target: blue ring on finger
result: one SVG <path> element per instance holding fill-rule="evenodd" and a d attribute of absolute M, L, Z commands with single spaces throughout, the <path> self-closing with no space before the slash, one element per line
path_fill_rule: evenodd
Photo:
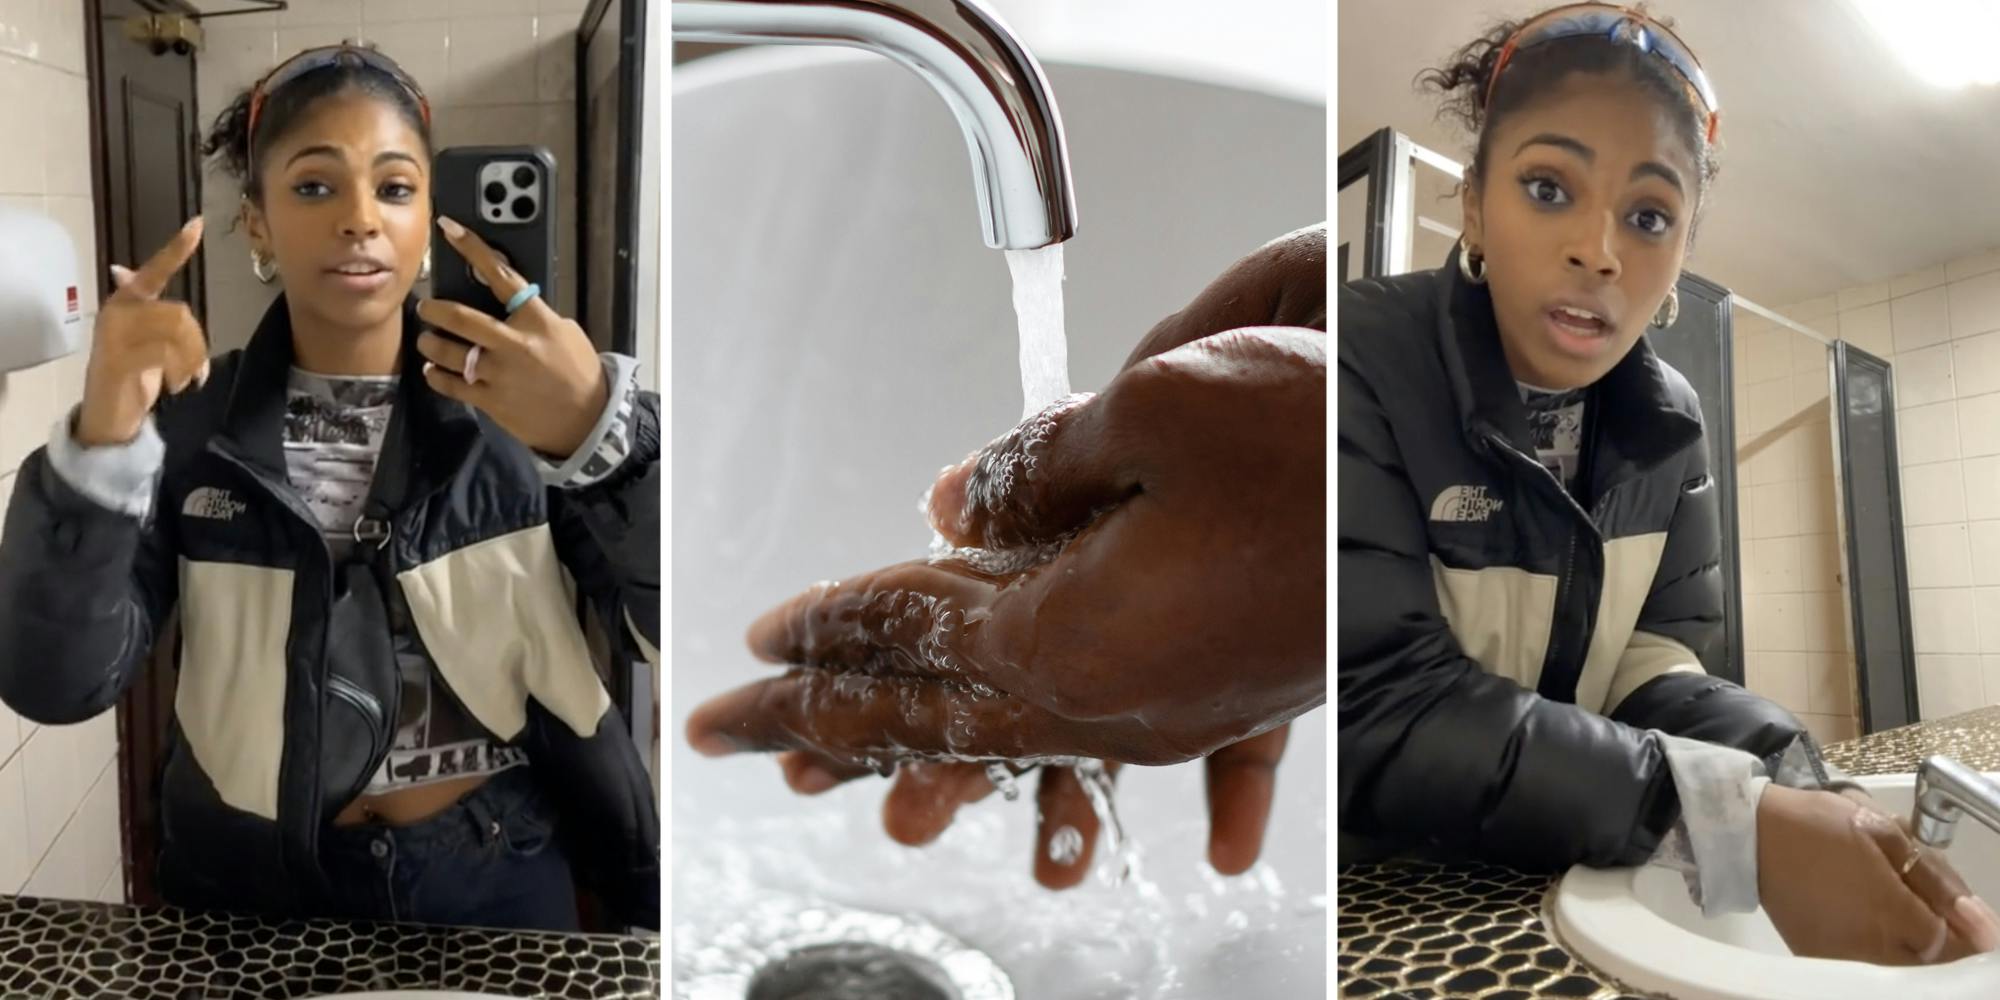
<path fill-rule="evenodd" d="M 512 296 L 506 304 L 506 313 L 510 317 L 529 301 L 539 295 L 541 290 L 538 284 L 530 283 Z"/>

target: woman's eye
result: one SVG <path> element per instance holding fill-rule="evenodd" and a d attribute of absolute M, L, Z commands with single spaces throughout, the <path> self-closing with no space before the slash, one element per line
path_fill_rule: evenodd
<path fill-rule="evenodd" d="M 1541 203 L 1553 205 L 1567 203 L 1568 194 L 1555 182 L 1546 178 L 1529 178 L 1524 181 L 1524 189 L 1531 199 Z"/>
<path fill-rule="evenodd" d="M 304 181 L 294 185 L 293 189 L 296 194 L 305 197 L 318 197 L 327 193 L 331 190 L 326 184 L 316 181 Z"/>
<path fill-rule="evenodd" d="M 384 197 L 396 200 L 407 199 L 415 194 L 415 186 L 399 182 L 391 182 L 380 187 L 380 194 Z"/>
<path fill-rule="evenodd" d="M 1664 213 L 1657 210 L 1645 209 L 1634 213 L 1630 218 L 1633 225 L 1645 232 L 1652 235 L 1663 235 L 1671 228 L 1672 220 Z"/>

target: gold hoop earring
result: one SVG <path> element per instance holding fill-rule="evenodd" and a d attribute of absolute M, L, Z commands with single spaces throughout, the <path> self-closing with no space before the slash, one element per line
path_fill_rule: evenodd
<path fill-rule="evenodd" d="M 1482 285 L 1486 282 L 1486 269 L 1483 256 L 1479 257 L 1476 269 L 1473 262 L 1476 255 L 1475 251 L 1467 245 L 1461 236 L 1459 243 L 1458 268 L 1462 276 L 1469 284 Z"/>
<path fill-rule="evenodd" d="M 416 281 L 423 282 L 428 281 L 432 274 L 432 258 L 430 249 L 427 247 L 426 251 L 422 259 Z"/>
<path fill-rule="evenodd" d="M 1677 289 L 1672 289 L 1652 318 L 1651 325 L 1655 328 L 1664 330 L 1672 326 L 1677 320 L 1679 308 L 1678 293 Z"/>
<path fill-rule="evenodd" d="M 273 282 L 278 275 L 278 269 L 274 258 L 252 249 L 251 256 L 251 267 L 253 274 L 260 282 L 267 285 Z"/>

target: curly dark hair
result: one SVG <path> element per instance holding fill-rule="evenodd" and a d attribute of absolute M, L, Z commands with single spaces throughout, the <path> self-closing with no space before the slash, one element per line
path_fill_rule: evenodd
<path fill-rule="evenodd" d="M 249 131 L 252 88 L 243 89 L 214 119 L 200 149 L 224 174 L 238 181 L 246 198 L 262 204 L 261 166 L 266 154 L 320 99 L 343 93 L 361 93 L 386 103 L 402 116 L 422 140 L 427 155 L 433 138 L 418 102 L 400 80 L 384 70 L 355 59 L 342 59 L 334 65 L 306 72 L 267 94 L 258 119 L 254 145 Z M 349 42 L 358 47 L 376 51 L 372 44 Z"/>
<path fill-rule="evenodd" d="M 1456 119 L 1475 139 L 1471 171 L 1473 180 L 1484 177 L 1493 125 L 1545 95 L 1571 74 L 1617 75 L 1634 82 L 1671 111 L 1674 127 L 1696 165 L 1696 205 L 1700 207 L 1718 170 L 1716 151 L 1706 140 L 1706 113 L 1691 97 L 1684 81 L 1668 63 L 1631 45 L 1615 44 L 1601 37 L 1576 37 L 1556 40 L 1515 52 L 1488 104 L 1484 103 L 1499 55 L 1508 38 L 1536 16 L 1494 23 L 1484 34 L 1455 51 L 1443 65 L 1418 73 L 1415 84 L 1444 98 L 1438 116 Z M 1632 8 L 1652 18 L 1643 2 Z M 1671 19 L 1653 18 L 1669 28 Z"/>

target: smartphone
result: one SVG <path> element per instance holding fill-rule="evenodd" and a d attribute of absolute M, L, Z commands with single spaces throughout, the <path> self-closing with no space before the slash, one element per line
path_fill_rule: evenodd
<path fill-rule="evenodd" d="M 439 151 L 433 157 L 433 197 L 435 213 L 451 217 L 505 255 L 512 268 L 540 286 L 540 297 L 555 302 L 557 272 L 556 159 L 544 146 L 453 146 Z M 433 233 L 431 297 L 457 302 L 504 320 L 506 305 L 481 283 L 440 231 Z"/>

